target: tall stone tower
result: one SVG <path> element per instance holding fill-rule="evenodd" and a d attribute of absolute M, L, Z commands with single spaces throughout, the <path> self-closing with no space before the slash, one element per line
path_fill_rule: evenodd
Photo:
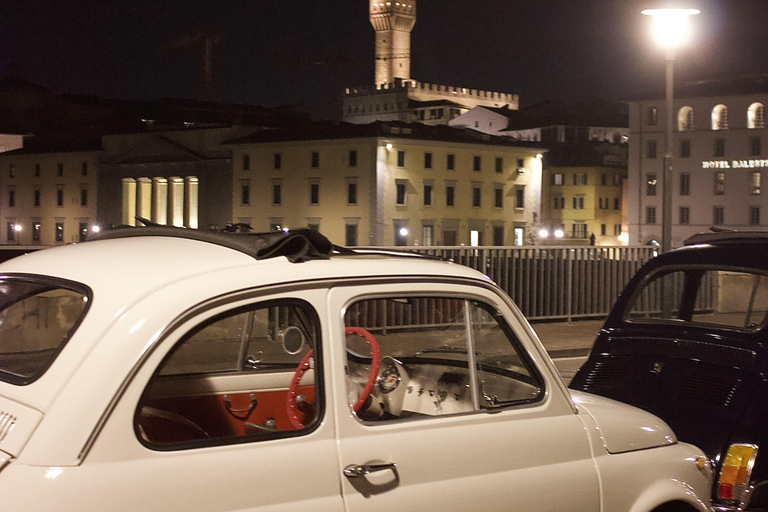
<path fill-rule="evenodd" d="M 410 80 L 410 33 L 416 21 L 416 0 L 369 0 L 369 15 L 371 23 L 376 32 L 375 53 L 375 85 L 380 85 L 393 82 L 395 78 Z"/>

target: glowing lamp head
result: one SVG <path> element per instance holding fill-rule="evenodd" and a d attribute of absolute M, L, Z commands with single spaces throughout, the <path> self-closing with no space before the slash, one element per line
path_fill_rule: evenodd
<path fill-rule="evenodd" d="M 538 234 L 540 238 L 546 238 L 549 236 L 549 232 L 545 229 L 541 229 Z"/>
<path fill-rule="evenodd" d="M 91 231 L 94 233 L 99 233 L 100 231 L 100 227 L 97 225 L 95 225 L 91 227 Z"/>
<path fill-rule="evenodd" d="M 403 237 L 407 237 L 409 233 L 409 231 L 407 227 L 401 227 L 399 230 L 399 235 Z"/>
<path fill-rule="evenodd" d="M 557 238 L 562 238 L 564 235 L 564 231 L 560 229 L 556 230 L 555 229 L 554 236 Z"/>
<path fill-rule="evenodd" d="M 667 48 L 676 48 L 686 40 L 689 33 L 687 21 L 689 17 L 701 13 L 696 9 L 679 9 L 670 8 L 666 9 L 646 9 L 641 13 L 652 17 L 654 21 L 654 34 L 656 39 L 661 46 Z"/>
<path fill-rule="evenodd" d="M 21 232 L 22 230 L 22 226 L 19 224 L 14 224 L 13 228 L 15 232 Z"/>

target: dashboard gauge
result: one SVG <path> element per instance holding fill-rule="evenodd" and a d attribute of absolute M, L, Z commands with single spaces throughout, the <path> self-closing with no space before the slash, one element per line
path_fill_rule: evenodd
<path fill-rule="evenodd" d="M 400 383 L 402 379 L 397 367 L 397 363 L 389 357 L 388 359 L 382 362 L 384 367 L 378 378 L 378 386 L 381 392 L 385 393 L 389 393 L 395 390 Z"/>

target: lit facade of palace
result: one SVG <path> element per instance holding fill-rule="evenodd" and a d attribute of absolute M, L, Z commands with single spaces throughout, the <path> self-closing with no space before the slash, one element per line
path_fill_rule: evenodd
<path fill-rule="evenodd" d="M 712 227 L 733 230 L 764 230 L 768 220 L 768 200 L 762 189 L 762 178 L 768 171 L 768 154 L 764 146 L 768 138 L 765 122 L 765 106 L 768 101 L 768 76 L 753 76 L 681 86 L 676 89 L 673 114 L 674 126 L 672 193 L 672 247 L 681 246 L 690 235 L 707 231 Z M 661 241 L 662 217 L 662 176 L 665 151 L 665 102 L 662 97 L 633 101 L 630 106 L 630 140 L 628 197 L 630 244 L 657 243 Z"/>
<path fill-rule="evenodd" d="M 479 137 L 446 127 L 376 123 L 364 126 L 343 125 L 304 134 L 299 131 L 262 132 L 231 142 L 234 166 L 233 220 L 262 231 L 309 226 L 320 230 L 335 243 L 346 245 L 522 245 L 540 213 L 541 150 L 496 137 Z"/>
<path fill-rule="evenodd" d="M 398 2 L 379 0 L 369 0 L 369 19 L 376 33 L 375 44 L 375 70 L 374 83 L 369 86 L 347 88 L 342 99 L 343 121 L 359 124 L 365 124 L 380 120 L 384 121 L 415 122 L 433 125 L 441 125 L 479 105 L 494 107 L 507 106 L 514 109 L 519 107 L 518 95 L 434 84 L 423 83 L 410 79 L 411 47 L 410 34 L 416 22 L 416 0 L 405 0 Z"/>

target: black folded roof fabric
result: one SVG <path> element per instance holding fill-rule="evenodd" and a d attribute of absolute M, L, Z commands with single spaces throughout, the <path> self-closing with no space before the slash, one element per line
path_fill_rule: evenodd
<path fill-rule="evenodd" d="M 292 262 L 300 262 L 315 259 L 327 259 L 333 254 L 334 246 L 327 238 L 315 230 L 303 228 L 283 232 L 251 233 L 231 233 L 152 225 L 143 227 L 120 227 L 103 231 L 95 236 L 89 237 L 89 241 L 110 239 L 159 236 L 190 239 L 214 244 L 233 249 L 253 257 L 258 260 L 283 256 Z"/>

